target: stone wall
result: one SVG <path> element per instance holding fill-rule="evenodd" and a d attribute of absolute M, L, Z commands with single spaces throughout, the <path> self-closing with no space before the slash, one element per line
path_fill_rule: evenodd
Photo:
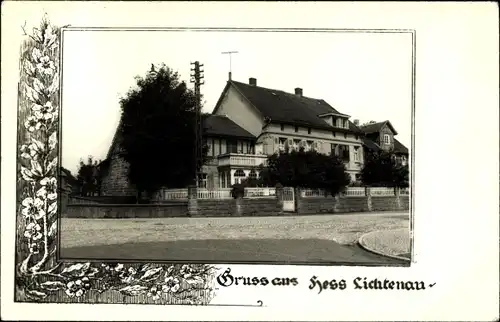
<path fill-rule="evenodd" d="M 101 189 L 101 196 L 136 196 L 137 193 L 134 187 L 129 183 L 128 176 L 128 163 L 124 159 L 119 156 L 115 155 L 110 161 L 109 168 L 106 175 L 102 178 Z"/>
<path fill-rule="evenodd" d="M 340 196 L 334 197 L 330 196 L 322 197 L 300 197 L 300 192 L 296 191 L 295 195 L 296 201 L 296 213 L 301 214 L 339 213 L 365 212 L 374 211 L 394 211 L 409 210 L 409 196 Z"/>
<path fill-rule="evenodd" d="M 126 204 L 120 205 L 116 204 L 112 205 L 108 204 L 77 204 L 67 205 L 65 212 L 61 214 L 63 218 L 108 218 L 112 219 L 121 218 L 154 218 L 177 217 L 187 217 L 187 203 L 178 203 L 174 204 L 159 204 L 137 205 Z"/>

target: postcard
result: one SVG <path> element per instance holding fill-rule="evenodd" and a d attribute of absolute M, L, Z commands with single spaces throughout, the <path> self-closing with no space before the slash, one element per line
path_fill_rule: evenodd
<path fill-rule="evenodd" d="M 498 318 L 498 144 L 498 33 L 497 8 L 490 4 L 398 3 L 227 3 L 145 2 L 37 3 L 24 1 L 4 4 L 2 27 L 2 233 L 2 318 L 22 320 L 72 319 L 101 320 L 460 320 L 494 320 Z"/>

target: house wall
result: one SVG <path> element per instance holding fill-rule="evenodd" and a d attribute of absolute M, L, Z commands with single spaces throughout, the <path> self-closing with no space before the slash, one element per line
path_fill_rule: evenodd
<path fill-rule="evenodd" d="M 346 164 L 346 168 L 350 175 L 352 180 L 355 181 L 355 176 L 362 168 L 364 161 L 364 153 L 362 145 L 361 137 L 347 132 L 344 137 L 344 133 L 319 129 L 311 128 L 311 134 L 308 133 L 308 127 L 298 127 L 298 132 L 295 132 L 295 126 L 285 124 L 282 132 L 281 128 L 281 124 L 270 123 L 262 129 L 263 133 L 256 142 L 263 145 L 263 150 L 264 154 L 270 155 L 279 151 L 279 138 L 319 141 L 320 145 L 318 152 L 325 154 L 331 154 L 331 144 L 341 144 L 349 146 L 349 163 Z M 358 147 L 358 162 L 355 161 L 355 147 Z"/>
<path fill-rule="evenodd" d="M 128 179 L 128 163 L 122 158 L 118 156 L 113 156 L 110 161 L 109 168 L 106 175 L 103 178 L 101 184 L 101 196 L 136 196 L 137 194 L 136 190 L 130 183 Z"/>
<path fill-rule="evenodd" d="M 386 150 L 390 150 L 394 148 L 394 135 L 390 128 L 386 125 L 385 125 L 381 128 L 379 138 L 379 142 L 378 142 L 382 149 Z M 384 141 L 384 135 L 389 135 L 390 137 L 389 144 L 385 144 Z"/>
<path fill-rule="evenodd" d="M 230 86 L 229 88 L 216 111 L 215 111 L 217 115 L 226 115 L 238 125 L 256 137 L 261 134 L 263 123 L 263 119 L 259 112 L 253 108 L 237 90 Z"/>

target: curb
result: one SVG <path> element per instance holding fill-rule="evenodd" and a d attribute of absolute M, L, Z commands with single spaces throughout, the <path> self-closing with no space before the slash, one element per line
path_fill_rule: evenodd
<path fill-rule="evenodd" d="M 359 246 L 367 251 L 371 252 L 378 255 L 391 258 L 401 260 L 408 262 L 411 262 L 411 259 L 408 259 L 408 258 L 395 255 L 392 255 L 386 254 L 371 248 L 367 246 L 363 239 L 366 235 L 377 232 L 379 231 L 372 231 L 374 232 L 370 232 L 363 235 L 358 239 L 358 244 Z M 381 231 L 383 230 L 378 230 Z"/>

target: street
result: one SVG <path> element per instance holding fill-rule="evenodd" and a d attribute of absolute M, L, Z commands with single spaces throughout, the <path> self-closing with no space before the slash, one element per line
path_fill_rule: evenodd
<path fill-rule="evenodd" d="M 321 263 L 382 265 L 401 264 L 400 261 L 373 254 L 360 248 L 356 243 L 360 236 L 371 231 L 404 228 L 408 227 L 409 213 L 385 213 L 340 214 L 330 215 L 266 217 L 208 218 L 112 219 L 62 219 L 61 228 L 61 259 L 167 260 L 225 262 L 282 262 Z"/>

